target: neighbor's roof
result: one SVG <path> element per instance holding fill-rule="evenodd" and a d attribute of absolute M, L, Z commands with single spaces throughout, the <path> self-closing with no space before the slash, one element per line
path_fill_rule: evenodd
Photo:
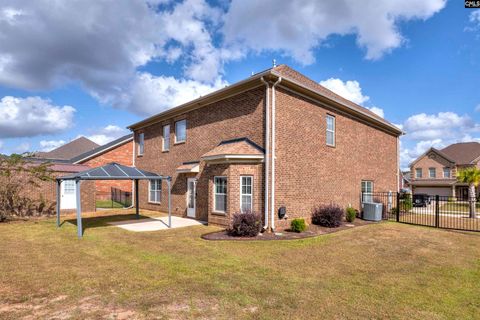
<path fill-rule="evenodd" d="M 125 166 L 117 163 L 112 162 L 103 166 L 94 168 L 88 170 L 65 176 L 57 178 L 59 180 L 118 180 L 145 179 L 170 179 L 170 176 L 164 176 L 154 173 L 143 170 L 138 169 L 134 167 Z"/>
<path fill-rule="evenodd" d="M 239 138 L 235 139 L 223 141 L 217 146 L 208 152 L 201 156 L 202 159 L 211 159 L 226 158 L 242 156 L 246 157 L 257 158 L 263 158 L 264 154 L 264 149 L 259 146 L 249 139 L 247 138 Z"/>
<path fill-rule="evenodd" d="M 53 159 L 68 160 L 81 154 L 99 147 L 99 145 L 92 141 L 82 136 L 74 140 L 55 149 L 48 152 L 39 152 L 34 155 L 39 158 Z"/>
<path fill-rule="evenodd" d="M 98 147 L 92 150 L 90 150 L 75 157 L 71 158 L 71 162 L 75 163 L 79 163 L 87 160 L 104 153 L 111 150 L 132 140 L 133 140 L 133 134 L 129 134 L 103 145 Z"/>
<path fill-rule="evenodd" d="M 463 143 L 459 143 L 453 144 L 441 150 L 441 152 L 445 154 L 449 157 L 453 159 L 457 165 L 467 165 L 471 164 L 480 157 L 480 143 L 476 142 L 467 142 Z"/>
<path fill-rule="evenodd" d="M 138 129 L 163 120 L 174 115 L 205 106 L 211 103 L 225 99 L 235 94 L 263 85 L 261 78 L 272 82 L 282 78 L 280 85 L 290 87 L 295 91 L 312 97 L 318 100 L 322 99 L 327 101 L 329 106 L 356 116 L 363 121 L 367 122 L 396 135 L 400 135 L 404 133 L 397 127 L 369 110 L 350 101 L 336 94 L 314 81 L 285 65 L 280 65 L 256 74 L 248 78 L 204 96 L 170 109 L 131 125 L 128 128 L 132 130 Z"/>
<path fill-rule="evenodd" d="M 411 162 L 409 166 L 411 167 L 423 158 L 433 152 L 442 157 L 446 160 L 455 165 L 456 161 L 448 155 L 444 153 L 444 152 L 433 147 L 432 147 L 428 149 L 428 150 Z"/>

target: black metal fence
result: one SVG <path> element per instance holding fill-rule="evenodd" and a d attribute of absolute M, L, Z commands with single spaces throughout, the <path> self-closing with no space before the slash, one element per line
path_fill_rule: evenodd
<path fill-rule="evenodd" d="M 388 192 L 379 192 L 375 193 L 365 193 L 361 194 L 361 200 L 362 204 L 367 202 L 382 203 L 382 216 L 384 220 L 390 220 L 403 223 L 435 227 L 439 228 L 472 231 L 480 231 L 480 202 L 476 201 L 478 199 L 460 199 L 442 196 L 413 195 L 404 193 Z"/>
<path fill-rule="evenodd" d="M 128 207 L 132 205 L 132 194 L 131 192 L 127 192 L 117 188 L 112 187 L 111 190 L 111 195 L 112 207 L 114 207 L 114 203 L 122 204 L 124 207 Z"/>

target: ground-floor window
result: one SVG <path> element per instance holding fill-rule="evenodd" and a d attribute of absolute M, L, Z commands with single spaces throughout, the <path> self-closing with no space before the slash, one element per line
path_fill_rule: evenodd
<path fill-rule="evenodd" d="M 149 183 L 149 202 L 156 203 L 160 203 L 161 201 L 161 180 L 150 180 Z"/>
<path fill-rule="evenodd" d="M 227 177 L 214 177 L 214 211 L 217 212 L 225 213 L 227 210 Z"/>
<path fill-rule="evenodd" d="M 361 182 L 362 202 L 366 202 L 368 203 L 373 202 L 373 181 L 364 180 Z"/>
<path fill-rule="evenodd" d="M 253 177 L 251 176 L 241 176 L 240 179 L 240 206 L 241 212 L 251 212 L 253 209 Z"/>

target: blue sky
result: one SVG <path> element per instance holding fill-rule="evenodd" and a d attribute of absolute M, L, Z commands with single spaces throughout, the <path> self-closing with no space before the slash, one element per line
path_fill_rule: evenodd
<path fill-rule="evenodd" d="M 272 65 L 272 59 L 287 64 L 349 99 L 384 115 L 387 120 L 402 127 L 408 134 L 402 138 L 402 167 L 431 146 L 441 147 L 457 141 L 480 140 L 480 94 L 477 88 L 480 78 L 480 10 L 465 9 L 462 1 L 427 0 L 423 1 L 408 0 L 379 3 L 373 0 L 365 0 L 360 7 L 357 1 L 350 0 L 317 2 L 313 1 L 218 1 L 187 0 L 178 2 L 163 0 L 147 1 L 117 1 L 115 6 L 108 2 L 88 1 L 54 2 L 40 0 L 30 4 L 14 1 L 3 1 L 0 7 L 0 153 L 47 150 L 82 135 L 103 143 L 127 133 L 126 126 L 148 116 L 245 78 Z M 265 15 L 270 17 L 267 25 Z"/>

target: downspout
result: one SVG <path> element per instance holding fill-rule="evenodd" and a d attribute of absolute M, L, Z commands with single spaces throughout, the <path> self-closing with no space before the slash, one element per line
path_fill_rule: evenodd
<path fill-rule="evenodd" d="M 261 77 L 261 81 L 265 84 L 266 88 L 265 113 L 265 161 L 264 184 L 264 205 L 265 223 L 263 229 L 268 231 L 269 201 L 269 182 L 268 184 L 269 176 L 269 145 L 270 133 L 269 100 L 269 82 L 265 81 L 263 77 Z"/>
<path fill-rule="evenodd" d="M 282 78 L 280 76 L 277 81 L 272 85 L 272 127 L 271 160 L 271 172 L 272 170 L 271 179 L 272 184 L 271 189 L 271 203 L 270 207 L 271 213 L 271 228 L 272 232 L 275 231 L 275 226 L 274 222 L 275 218 L 275 164 L 275 147 L 276 149 L 275 142 L 276 138 L 275 134 L 276 120 L 276 104 L 275 87 L 281 82 Z"/>
<path fill-rule="evenodd" d="M 135 207 L 137 199 L 136 200 L 135 193 L 135 184 L 133 180 L 131 181 L 132 185 L 132 202 L 131 206 L 123 209 L 131 209 Z M 133 147 L 132 158 L 132 166 L 135 167 L 135 145 L 136 147 L 135 140 L 135 132 L 133 132 L 132 149 Z"/>

